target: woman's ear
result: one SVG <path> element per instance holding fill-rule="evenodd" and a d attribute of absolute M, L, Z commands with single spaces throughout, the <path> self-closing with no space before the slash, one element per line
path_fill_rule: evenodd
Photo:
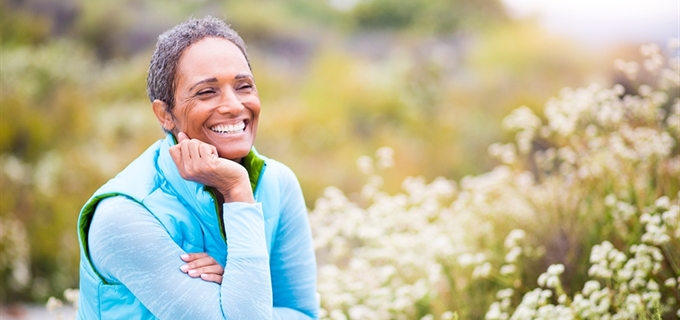
<path fill-rule="evenodd" d="M 170 132 L 175 129 L 175 125 L 174 118 L 170 111 L 168 109 L 166 103 L 157 99 L 152 102 L 153 111 L 157 118 L 160 124 L 164 129 L 166 131 Z"/>

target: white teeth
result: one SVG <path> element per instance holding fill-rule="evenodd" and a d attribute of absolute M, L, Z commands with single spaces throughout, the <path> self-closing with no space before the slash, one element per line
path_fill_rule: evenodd
<path fill-rule="evenodd" d="M 232 125 L 217 125 L 211 128 L 212 131 L 219 133 L 224 133 L 228 134 L 237 133 L 243 132 L 245 127 L 245 122 L 240 122 L 240 123 Z"/>

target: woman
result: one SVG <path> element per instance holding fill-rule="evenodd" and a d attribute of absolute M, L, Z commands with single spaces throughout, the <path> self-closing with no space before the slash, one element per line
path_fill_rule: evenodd
<path fill-rule="evenodd" d="M 203 19 L 190 19 L 160 35 L 149 69 L 147 89 L 154 113 L 167 135 L 165 139 L 155 143 L 114 178 L 101 187 L 84 206 L 79 218 L 79 238 L 81 246 L 79 319 L 308 319 L 317 317 L 316 266 L 307 214 L 301 190 L 294 174 L 285 165 L 258 154 L 253 147 L 260 110 L 260 103 L 242 39 L 221 20 L 208 17 Z"/>

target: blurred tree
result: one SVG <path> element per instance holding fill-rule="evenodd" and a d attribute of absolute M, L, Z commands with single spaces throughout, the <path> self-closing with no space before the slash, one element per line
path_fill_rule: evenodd
<path fill-rule="evenodd" d="M 398 30 L 411 29 L 430 34 L 447 34 L 468 29 L 478 29 L 483 26 L 492 24 L 505 18 L 505 13 L 502 3 L 496 0 L 477 1 L 473 0 L 410 0 L 406 1 L 388 0 L 372 0 L 370 1 L 361 1 L 349 12 L 349 16 L 359 29 L 394 29 Z"/>
<path fill-rule="evenodd" d="M 71 231 L 75 223 L 75 212 L 83 192 L 88 180 L 97 176 L 87 174 L 87 167 L 78 167 L 78 159 L 66 152 L 78 147 L 85 141 L 91 126 L 91 115 L 87 107 L 87 94 L 82 88 L 87 82 L 87 75 L 93 69 L 87 53 L 75 43 L 64 41 L 32 47 L 3 48 L 0 52 L 2 75 L 0 82 L 2 115 L 0 119 L 0 149 L 3 167 L 1 216 L 8 219 L 16 219 L 25 225 L 28 235 L 31 263 L 26 267 L 30 269 L 31 281 L 24 287 L 9 288 L 2 286 L 3 299 L 22 300 L 32 297 L 41 297 L 76 283 L 77 275 L 72 272 L 77 266 L 77 247 L 74 242 L 75 238 Z M 7 270 L 3 270 L 3 284 L 9 282 Z M 81 172 L 74 176 L 72 169 Z M 65 167 L 65 162 L 72 166 Z"/>
<path fill-rule="evenodd" d="M 9 46 L 26 45 L 34 45 L 44 41 L 49 35 L 51 31 L 50 20 L 44 16 L 39 15 L 34 12 L 21 8 L 17 8 L 17 5 L 8 0 L 0 0 L 0 40 L 3 47 Z"/>

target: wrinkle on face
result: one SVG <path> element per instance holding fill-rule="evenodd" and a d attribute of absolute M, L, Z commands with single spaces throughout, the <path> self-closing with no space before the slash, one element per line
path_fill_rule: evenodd
<path fill-rule="evenodd" d="M 197 103 L 198 97 L 189 95 L 185 97 L 181 97 L 181 99 L 176 99 L 176 101 L 181 101 L 182 105 L 182 108 L 174 108 L 171 112 L 172 116 L 176 122 L 176 127 L 175 125 L 176 130 L 183 131 L 187 129 L 183 124 L 182 119 L 188 119 L 188 115 L 191 110 L 195 107 Z M 175 111 L 179 109 L 181 113 L 179 117 L 175 115 Z"/>

